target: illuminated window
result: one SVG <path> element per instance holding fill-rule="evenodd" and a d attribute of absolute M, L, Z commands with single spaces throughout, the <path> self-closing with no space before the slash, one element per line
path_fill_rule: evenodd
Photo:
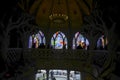
<path fill-rule="evenodd" d="M 47 70 L 38 70 L 35 76 L 35 80 L 46 80 L 46 76 L 47 78 L 46 74 L 47 76 L 46 71 Z"/>
<path fill-rule="evenodd" d="M 68 80 L 68 77 L 69 79 L 70 80 L 81 80 L 81 72 L 77 71 L 70 71 L 70 73 L 67 72 L 69 71 L 65 70 L 56 69 L 52 69 L 48 71 L 48 74 L 46 70 L 38 70 L 35 76 L 35 80 L 47 80 L 48 77 L 48 80 Z M 47 77 L 47 75 L 48 75 L 48 76 Z M 69 74 L 69 77 L 68 76 Z"/>
<path fill-rule="evenodd" d="M 89 45 L 89 42 L 87 38 L 86 38 L 81 34 L 79 33 L 81 32 L 77 32 L 75 35 L 75 37 L 73 39 L 73 44 L 72 48 L 75 49 L 83 49 L 87 50 Z"/>
<path fill-rule="evenodd" d="M 54 49 L 67 49 L 67 39 L 63 33 L 59 31 L 55 33 L 51 39 L 51 47 Z"/>
<path fill-rule="evenodd" d="M 101 49 L 107 49 L 108 40 L 107 39 L 105 35 L 103 35 L 99 37 L 97 41 L 97 49 L 103 50 Z"/>
<path fill-rule="evenodd" d="M 45 43 L 45 38 L 44 34 L 40 31 L 37 32 L 39 33 L 33 34 L 29 37 L 29 43 L 28 47 L 31 48 L 40 48 L 44 47 L 46 42 Z"/>
<path fill-rule="evenodd" d="M 70 80 L 81 80 L 81 72 L 77 71 L 70 71 L 70 75 L 69 73 L 70 76 Z"/>

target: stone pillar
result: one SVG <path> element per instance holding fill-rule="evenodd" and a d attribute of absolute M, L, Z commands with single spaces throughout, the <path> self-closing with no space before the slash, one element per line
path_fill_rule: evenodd
<path fill-rule="evenodd" d="M 80 76 L 81 74 L 81 80 L 85 80 L 85 72 L 81 72 Z"/>
<path fill-rule="evenodd" d="M 46 70 L 46 76 L 47 74 L 46 79 L 47 80 L 49 80 L 49 70 Z"/>
<path fill-rule="evenodd" d="M 67 80 L 70 80 L 70 70 L 67 70 Z"/>

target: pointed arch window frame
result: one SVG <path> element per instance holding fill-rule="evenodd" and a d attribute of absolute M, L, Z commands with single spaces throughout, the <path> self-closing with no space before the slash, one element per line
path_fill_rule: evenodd
<path fill-rule="evenodd" d="M 76 49 L 77 47 L 77 42 L 79 37 L 81 36 L 82 38 L 80 39 L 84 38 L 85 42 L 88 41 L 89 44 L 89 40 L 85 37 L 79 32 L 76 32 L 73 38 L 72 47 L 72 49 Z"/>
<path fill-rule="evenodd" d="M 33 43 L 32 45 L 33 39 L 32 35 L 34 35 L 34 39 L 36 36 L 39 36 L 39 39 L 41 39 L 41 42 L 39 40 L 38 46 L 39 44 L 39 47 L 42 42 L 43 44 L 44 42 L 44 46 L 46 44 L 46 40 L 44 34 L 40 29 L 37 33 L 33 33 L 33 34 L 29 36 L 29 39 L 28 48 L 33 48 L 32 47 Z M 30 45 L 30 43 L 30 37 L 32 37 L 32 40 Z M 31 45 L 31 47 L 29 46 Z"/>
<path fill-rule="evenodd" d="M 67 46 L 68 44 L 67 43 L 69 43 L 67 42 L 67 38 L 63 32 L 60 31 L 57 31 L 56 33 L 53 34 L 52 38 L 51 38 L 51 46 L 53 46 L 53 49 L 55 49 L 55 41 L 56 41 L 56 39 L 58 36 L 60 34 L 61 37 L 62 37 L 63 43 L 62 45 L 64 46 L 65 43 L 66 43 L 66 46 L 65 46 L 67 50 Z M 52 39 L 53 39 L 53 42 L 54 44 L 52 45 Z M 62 47 L 63 50 L 63 47 Z M 57 33 L 57 34 L 56 33 Z"/>

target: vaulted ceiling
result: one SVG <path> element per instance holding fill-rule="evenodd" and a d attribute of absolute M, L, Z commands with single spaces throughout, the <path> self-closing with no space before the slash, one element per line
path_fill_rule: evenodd
<path fill-rule="evenodd" d="M 18 3 L 21 8 L 22 9 L 27 12 L 34 16 L 35 16 L 36 22 L 39 26 L 66 26 L 66 27 L 70 25 L 73 27 L 75 28 L 76 27 L 80 27 L 83 22 L 83 16 L 85 15 L 89 15 L 93 7 L 92 4 L 93 4 L 93 0 L 32 0 L 32 3 L 30 2 L 31 0 L 22 0 Z M 67 25 L 68 23 L 69 25 Z"/>

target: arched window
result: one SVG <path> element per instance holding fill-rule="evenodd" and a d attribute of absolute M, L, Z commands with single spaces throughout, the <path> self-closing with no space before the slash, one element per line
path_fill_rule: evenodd
<path fill-rule="evenodd" d="M 70 71 L 70 74 L 69 75 L 71 79 L 69 80 L 81 80 L 81 72 L 77 71 Z"/>
<path fill-rule="evenodd" d="M 39 31 L 35 34 L 30 35 L 29 40 L 29 46 L 27 47 L 32 48 L 44 48 L 45 46 L 46 41 L 45 43 L 45 37 L 43 33 L 40 31 Z"/>
<path fill-rule="evenodd" d="M 89 45 L 89 42 L 87 38 L 86 38 L 81 34 L 79 33 L 81 32 L 77 32 L 75 35 L 75 37 L 73 39 L 73 44 L 72 48 L 75 49 L 83 49 L 87 50 Z"/>
<path fill-rule="evenodd" d="M 69 77 L 69 80 L 81 80 L 81 72 L 72 70 L 73 71 L 68 72 L 68 70 L 65 70 L 61 69 L 63 70 L 57 69 L 50 69 L 47 73 L 47 70 L 38 70 L 36 74 L 35 75 L 35 80 L 47 80 L 48 77 L 48 80 L 68 80 Z M 48 75 L 48 76 L 47 77 L 47 75 Z"/>
<path fill-rule="evenodd" d="M 108 41 L 106 36 L 104 35 L 103 35 L 99 37 L 97 41 L 97 49 L 103 50 L 104 48 L 106 51 L 107 47 Z"/>
<path fill-rule="evenodd" d="M 59 31 L 55 33 L 51 39 L 51 48 L 56 49 L 67 49 L 67 40 L 66 36 L 61 32 Z"/>
<path fill-rule="evenodd" d="M 47 78 L 46 74 L 47 76 L 46 71 L 46 70 L 38 70 L 36 74 L 35 75 L 35 80 L 46 80 L 46 76 Z"/>

